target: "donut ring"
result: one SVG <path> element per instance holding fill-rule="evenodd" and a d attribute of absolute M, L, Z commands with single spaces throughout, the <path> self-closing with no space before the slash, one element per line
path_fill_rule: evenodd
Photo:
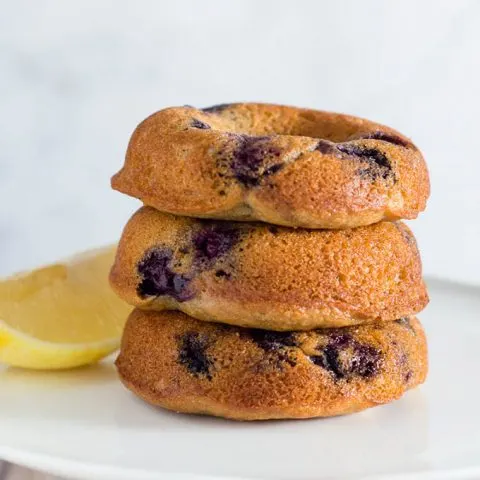
<path fill-rule="evenodd" d="M 162 211 L 180 215 L 231 220 L 257 220 L 280 225 L 310 228 L 347 228 L 371 224 L 382 220 L 413 219 L 424 209 L 430 190 L 428 171 L 420 151 L 405 137 L 391 128 L 359 118 L 341 114 L 269 104 L 240 103 L 218 106 L 201 110 L 191 107 L 175 107 L 162 110 L 149 117 L 137 127 L 129 143 L 124 167 L 112 179 L 112 187 Z"/>
<path fill-rule="evenodd" d="M 410 230 L 403 223 L 381 222 L 367 227 L 345 230 L 316 230 L 294 229 L 255 223 L 203 220 L 166 214 L 149 207 L 142 207 L 127 223 L 118 246 L 116 257 L 110 276 L 111 285 L 118 295 L 133 306 L 153 310 L 178 309 L 197 319 L 270 330 L 305 330 L 324 327 L 338 327 L 380 321 L 388 321 L 418 313 L 428 302 L 428 296 L 422 278 L 421 262 L 415 240 Z"/>
<path fill-rule="evenodd" d="M 134 310 L 127 322 L 122 341 L 121 351 L 116 363 L 120 378 L 126 387 L 149 403 L 180 412 L 212 415 L 242 420 L 323 417 L 351 413 L 393 401 L 425 380 L 428 368 L 426 339 L 420 322 L 412 317 L 393 322 L 340 329 L 328 329 L 304 332 L 274 332 L 246 329 L 198 321 L 180 312 L 149 312 Z"/>

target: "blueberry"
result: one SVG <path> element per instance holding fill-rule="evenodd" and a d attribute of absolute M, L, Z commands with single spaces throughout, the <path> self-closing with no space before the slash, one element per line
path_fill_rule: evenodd
<path fill-rule="evenodd" d="M 333 375 L 335 379 L 349 379 L 358 376 L 364 378 L 370 378 L 378 372 L 381 361 L 381 352 L 373 346 L 361 344 L 348 334 L 331 334 L 327 345 L 320 348 L 320 354 L 309 357 L 315 365 L 322 367 Z"/>
<path fill-rule="evenodd" d="M 169 295 L 179 301 L 185 301 L 193 297 L 193 295 L 189 287 L 191 278 L 185 275 L 176 273 L 171 270 L 170 266 L 172 259 L 172 251 L 168 249 L 157 248 L 153 248 L 146 253 L 141 261 L 138 265 L 138 272 L 142 280 L 138 286 L 137 291 L 140 297 Z"/>
<path fill-rule="evenodd" d="M 210 125 L 202 121 L 195 118 L 193 118 L 191 122 L 191 127 L 199 129 L 211 129 Z"/>
<path fill-rule="evenodd" d="M 367 139 L 374 139 L 384 141 L 393 144 L 405 147 L 410 147 L 411 143 L 404 139 L 396 135 L 389 133 L 380 131 L 376 131 L 361 136 L 356 138 Z"/>
<path fill-rule="evenodd" d="M 320 139 L 315 149 L 315 150 L 320 152 L 323 154 L 333 154 L 337 151 L 336 150 L 335 144 L 326 140 Z"/>
<path fill-rule="evenodd" d="M 250 329 L 249 334 L 250 338 L 263 350 L 268 354 L 267 358 L 275 368 L 280 370 L 283 369 L 286 363 L 293 367 L 297 364 L 297 361 L 295 353 L 291 348 L 299 345 L 295 336 L 292 332 L 283 332 L 269 331 L 257 329 Z"/>
<path fill-rule="evenodd" d="M 327 370 L 332 373 L 336 378 L 340 379 L 345 377 L 345 373 L 341 364 L 339 356 L 340 352 L 338 348 L 332 345 L 327 345 L 323 350 L 321 355 L 316 355 L 311 357 L 311 360 L 317 365 Z"/>
<path fill-rule="evenodd" d="M 178 361 L 187 368 L 189 372 L 196 376 L 203 376 L 211 380 L 212 378 L 211 371 L 213 364 L 206 351 L 209 343 L 207 338 L 196 332 L 188 332 L 181 337 L 179 343 L 179 348 Z"/>
<path fill-rule="evenodd" d="M 228 225 L 217 224 L 213 224 L 202 229 L 194 235 L 193 240 L 196 252 L 197 259 L 202 260 L 213 260 L 226 254 L 236 244 L 239 239 L 239 230 Z"/>
<path fill-rule="evenodd" d="M 220 270 L 216 270 L 215 275 L 215 276 L 219 278 L 223 278 L 230 279 L 231 275 L 231 274 L 222 269 L 218 269 Z"/>
<path fill-rule="evenodd" d="M 370 345 L 356 344 L 353 350 L 353 355 L 350 366 L 349 373 L 366 378 L 373 377 L 378 372 L 380 360 L 380 353 L 377 349 Z"/>
<path fill-rule="evenodd" d="M 368 167 L 361 169 L 357 172 L 361 175 L 368 176 L 374 180 L 378 178 L 388 179 L 389 178 L 394 177 L 393 168 L 389 159 L 380 151 L 374 148 L 368 148 L 360 145 L 346 144 L 338 144 L 337 149 L 341 152 L 349 156 L 356 157 L 368 163 Z"/>
<path fill-rule="evenodd" d="M 272 137 L 266 136 L 259 136 L 237 135 L 238 143 L 233 155 L 231 166 L 234 176 L 238 181 L 247 186 L 255 186 L 259 184 L 262 178 L 273 174 L 279 171 L 284 165 L 279 163 L 264 168 L 264 164 L 267 159 L 280 156 L 280 150 L 270 142 Z"/>
<path fill-rule="evenodd" d="M 261 348 L 266 351 L 272 351 L 280 349 L 284 347 L 295 347 L 298 343 L 294 334 L 290 332 L 283 332 L 271 331 L 256 329 L 250 329 L 250 335 L 253 341 Z"/>
<path fill-rule="evenodd" d="M 280 170 L 284 167 L 284 164 L 282 163 L 277 163 L 265 169 L 262 174 L 262 177 L 270 176 L 270 175 L 274 174 Z"/>

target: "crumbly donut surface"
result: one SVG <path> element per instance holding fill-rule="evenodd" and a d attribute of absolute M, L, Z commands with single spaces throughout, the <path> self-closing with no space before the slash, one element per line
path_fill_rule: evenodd
<path fill-rule="evenodd" d="M 131 390 L 149 403 L 180 412 L 205 414 L 244 420 L 321 417 L 351 413 L 396 400 L 406 391 L 423 382 L 427 373 L 427 349 L 425 336 L 419 321 L 412 317 L 392 322 L 336 329 L 327 329 L 304 332 L 275 332 L 240 328 L 199 321 L 175 311 L 149 312 L 136 309 L 131 315 L 127 323 L 122 342 L 121 351 L 116 363 L 121 380 Z"/>
<path fill-rule="evenodd" d="M 409 139 L 390 128 L 361 118 L 335 113 L 268 104 L 240 103 L 200 110 L 192 107 L 175 107 L 162 110 L 149 117 L 138 126 L 131 138 L 124 166 L 112 179 L 113 188 L 134 197 L 159 210 L 179 215 L 235 220 L 259 220 L 273 224 L 311 228 L 346 228 L 372 224 L 382 220 L 413 219 L 424 209 L 430 190 L 428 173 L 422 154 Z"/>
<path fill-rule="evenodd" d="M 383 222 L 369 226 L 346 230 L 316 230 L 294 229 L 254 223 L 202 220 L 161 213 L 150 207 L 142 207 L 130 220 L 124 230 L 110 276 L 111 285 L 120 297 L 134 306 L 152 310 L 178 309 L 198 319 L 271 330 L 305 330 L 322 327 L 338 327 L 380 321 L 388 321 L 418 313 L 429 302 L 422 276 L 421 262 L 414 237 L 406 225 L 399 222 Z"/>

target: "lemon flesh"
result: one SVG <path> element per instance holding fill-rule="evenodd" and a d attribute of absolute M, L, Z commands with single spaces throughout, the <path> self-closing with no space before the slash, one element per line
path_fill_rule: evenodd
<path fill-rule="evenodd" d="M 123 327 L 131 308 L 116 297 L 109 287 L 108 274 L 114 259 L 116 246 L 110 246 L 80 254 L 64 262 L 54 264 L 25 273 L 22 273 L 0 281 L 0 362 L 12 366 L 36 369 L 59 369 L 75 367 L 95 362 L 116 350 L 118 348 Z"/>

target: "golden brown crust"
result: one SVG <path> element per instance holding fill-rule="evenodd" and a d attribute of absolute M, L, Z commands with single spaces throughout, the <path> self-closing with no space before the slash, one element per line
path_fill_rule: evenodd
<path fill-rule="evenodd" d="M 404 224 L 385 222 L 349 230 L 308 230 L 269 226 L 264 224 L 212 221 L 169 215 L 144 206 L 128 222 L 121 238 L 110 278 L 112 286 L 119 296 L 134 306 L 153 310 L 178 309 L 198 319 L 273 330 L 305 330 L 321 327 L 337 327 L 379 321 L 387 321 L 417 313 L 429 302 L 422 278 L 421 262 L 413 234 Z"/>
<path fill-rule="evenodd" d="M 420 323 L 414 318 L 399 321 L 338 329 L 282 333 L 251 330 L 198 321 L 182 313 L 173 311 L 153 312 L 134 310 L 127 322 L 120 354 L 116 363 L 122 382 L 131 390 L 149 403 L 181 412 L 206 414 L 242 420 L 252 420 L 282 418 L 303 418 L 346 414 L 395 400 L 408 390 L 423 382 L 428 370 L 426 339 Z"/>
<path fill-rule="evenodd" d="M 232 220 L 259 220 L 274 224 L 311 228 L 347 228 L 403 218 L 415 218 L 424 208 L 430 191 L 428 173 L 422 154 L 407 138 L 390 128 L 356 117 L 334 113 L 276 105 L 243 103 L 203 110 L 187 107 L 168 108 L 155 113 L 140 124 L 132 135 L 123 168 L 112 179 L 112 187 L 162 211 L 181 215 Z"/>

